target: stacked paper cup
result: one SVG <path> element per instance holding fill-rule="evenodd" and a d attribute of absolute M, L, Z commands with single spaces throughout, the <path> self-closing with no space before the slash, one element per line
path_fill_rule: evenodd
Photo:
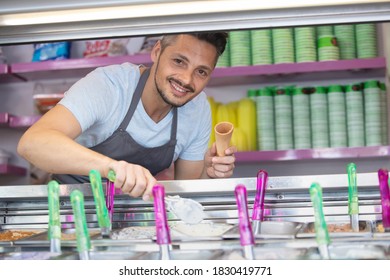
<path fill-rule="evenodd" d="M 330 147 L 348 147 L 347 138 L 347 127 L 345 99 L 345 94 L 341 85 L 329 85 L 328 88 L 328 105 L 329 129 L 330 143 Z"/>
<path fill-rule="evenodd" d="M 323 26 L 318 26 L 316 27 L 316 31 L 317 37 L 318 37 L 326 35 L 334 35 L 333 26 L 331 25 L 321 25 Z"/>
<path fill-rule="evenodd" d="M 339 46 L 340 54 L 340 59 L 352 59 L 356 58 L 355 32 L 355 26 L 353 25 L 335 25 L 334 28 L 334 32 L 337 39 L 337 42 Z"/>
<path fill-rule="evenodd" d="M 225 50 L 221 56 L 219 58 L 217 62 L 217 67 L 229 67 L 230 65 L 230 41 L 228 38 L 228 41 L 226 45 Z"/>
<path fill-rule="evenodd" d="M 333 35 L 323 35 L 318 37 L 317 41 L 318 51 L 318 60 L 321 61 L 339 60 L 339 48 L 338 46 L 336 37 Z"/>
<path fill-rule="evenodd" d="M 295 63 L 294 50 L 293 28 L 279 28 L 277 29 L 272 29 L 272 41 L 274 61 L 275 64 L 286 63 Z"/>
<path fill-rule="evenodd" d="M 381 82 L 380 84 L 381 92 L 381 113 L 382 133 L 382 143 L 383 145 L 387 145 L 388 143 L 388 123 L 387 104 L 387 92 L 385 83 Z"/>
<path fill-rule="evenodd" d="M 270 29 L 265 29 L 263 30 L 251 30 L 251 47 L 252 65 L 267 65 L 273 63 L 272 44 L 272 35 Z"/>
<path fill-rule="evenodd" d="M 367 23 L 369 24 L 359 24 L 355 25 L 356 39 L 357 53 L 357 57 L 360 58 L 372 58 L 377 57 L 378 53 L 377 52 L 377 39 L 376 28 L 375 24 Z"/>
<path fill-rule="evenodd" d="M 346 86 L 346 100 L 347 122 L 348 146 L 351 147 L 360 147 L 365 145 L 365 140 L 364 117 L 364 113 L 363 92 L 361 84 L 350 84 Z"/>
<path fill-rule="evenodd" d="M 316 36 L 315 27 L 298 27 L 294 29 L 295 54 L 296 62 L 313 62 L 317 60 Z"/>
<path fill-rule="evenodd" d="M 293 111 L 294 145 L 295 149 L 307 149 L 311 148 L 311 138 L 310 115 L 310 100 L 311 88 L 295 87 L 293 90 L 292 101 L 293 107 Z"/>
<path fill-rule="evenodd" d="M 379 81 L 375 80 L 372 80 L 364 82 L 364 101 L 365 123 L 365 130 L 366 146 L 376 146 L 381 145 L 382 141 L 382 137 L 381 112 L 380 104 L 381 100 L 381 91 Z"/>
<path fill-rule="evenodd" d="M 276 148 L 275 130 L 274 107 L 274 94 L 272 88 L 260 88 L 257 93 L 256 103 L 257 115 L 257 128 L 259 137 L 258 138 L 258 144 L 259 150 L 275 150 Z"/>
<path fill-rule="evenodd" d="M 328 106 L 327 95 L 325 87 L 320 86 L 314 88 L 313 92 L 310 96 L 310 108 L 311 120 L 312 142 L 312 148 L 318 148 L 329 147 L 329 139 L 328 116 Z"/>
<path fill-rule="evenodd" d="M 277 150 L 285 150 L 294 148 L 293 138 L 292 107 L 291 89 L 287 87 L 283 88 L 281 87 L 276 89 L 274 98 L 275 118 L 275 126 L 276 144 Z"/>
<path fill-rule="evenodd" d="M 251 49 L 250 30 L 245 30 L 243 31 L 234 31 L 230 32 L 229 36 L 230 40 L 230 62 L 231 66 L 247 66 L 251 65 Z"/>

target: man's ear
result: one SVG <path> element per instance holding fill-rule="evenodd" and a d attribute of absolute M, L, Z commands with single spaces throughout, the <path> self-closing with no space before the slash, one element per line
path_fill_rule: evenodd
<path fill-rule="evenodd" d="M 154 46 L 151 52 L 151 58 L 153 62 L 156 62 L 157 61 L 159 56 L 160 56 L 161 50 L 161 40 L 158 40 Z"/>

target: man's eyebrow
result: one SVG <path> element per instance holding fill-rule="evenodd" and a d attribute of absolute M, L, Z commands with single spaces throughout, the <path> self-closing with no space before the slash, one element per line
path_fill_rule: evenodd
<path fill-rule="evenodd" d="M 206 65 L 200 65 L 199 68 L 200 68 L 207 71 L 212 71 L 212 68 Z M 177 54 L 178 57 L 183 60 L 187 62 L 190 62 L 187 56 L 185 56 L 181 54 Z"/>

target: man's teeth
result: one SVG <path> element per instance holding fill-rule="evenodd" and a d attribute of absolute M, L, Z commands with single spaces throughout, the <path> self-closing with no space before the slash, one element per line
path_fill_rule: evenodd
<path fill-rule="evenodd" d="M 184 92 L 183 93 L 187 91 L 185 90 L 180 87 L 179 87 L 174 83 L 172 83 L 172 85 L 174 88 L 176 90 L 180 92 Z"/>

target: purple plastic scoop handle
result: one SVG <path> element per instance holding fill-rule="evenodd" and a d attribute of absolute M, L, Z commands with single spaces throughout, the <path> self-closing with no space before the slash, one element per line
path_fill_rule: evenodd
<path fill-rule="evenodd" d="M 112 223 L 112 220 L 114 208 L 114 199 L 115 191 L 114 182 L 112 182 L 109 180 L 107 180 L 106 195 L 106 206 Z"/>
<path fill-rule="evenodd" d="M 242 246 L 250 245 L 254 245 L 254 240 L 252 228 L 249 219 L 247 203 L 247 191 L 245 186 L 240 184 L 238 185 L 237 185 L 235 189 L 235 193 L 238 210 L 239 220 L 240 242 Z"/>
<path fill-rule="evenodd" d="M 388 179 L 389 175 L 388 174 L 388 170 L 384 169 L 379 169 L 378 171 L 379 183 L 381 197 L 382 213 L 382 223 L 384 228 L 390 228 L 390 197 Z"/>
<path fill-rule="evenodd" d="M 154 199 L 154 206 L 155 218 L 156 230 L 157 244 L 161 245 L 166 244 L 170 244 L 171 242 L 169 229 L 168 227 L 166 211 L 165 206 L 165 190 L 163 186 L 161 185 L 155 185 L 152 191 Z"/>
<path fill-rule="evenodd" d="M 257 186 L 255 198 L 252 215 L 252 221 L 256 220 L 260 221 L 264 221 L 264 201 L 266 189 L 266 187 L 268 179 L 268 174 L 265 170 L 260 170 L 257 174 Z"/>

